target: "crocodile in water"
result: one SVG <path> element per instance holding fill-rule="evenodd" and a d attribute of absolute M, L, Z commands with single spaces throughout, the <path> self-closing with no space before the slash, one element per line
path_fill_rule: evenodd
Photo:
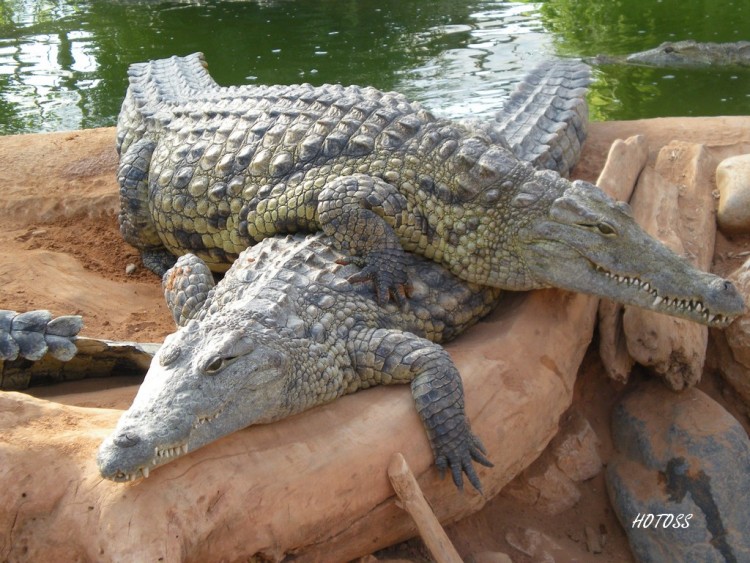
<path fill-rule="evenodd" d="M 686 40 L 675 42 L 665 42 L 655 48 L 621 57 L 600 55 L 591 61 L 596 64 L 631 64 L 660 67 L 689 68 L 697 68 L 715 66 L 735 67 L 750 66 L 750 42 L 744 41 L 725 43 L 703 43 L 692 40 Z"/>

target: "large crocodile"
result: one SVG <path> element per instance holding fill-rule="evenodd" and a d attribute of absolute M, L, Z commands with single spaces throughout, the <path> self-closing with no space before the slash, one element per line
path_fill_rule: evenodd
<path fill-rule="evenodd" d="M 145 264 L 161 273 L 178 255 L 193 251 L 214 270 L 225 270 L 247 246 L 279 233 L 321 230 L 330 235 L 339 249 L 367 264 L 353 281 L 373 280 L 380 301 L 403 300 L 408 285 L 405 250 L 416 252 L 440 263 L 466 281 L 512 290 L 557 287 L 596 295 L 715 326 L 724 326 L 745 309 L 742 299 L 730 282 L 696 270 L 647 234 L 634 221 L 626 204 L 613 201 L 594 185 L 581 181 L 569 182 L 553 171 L 538 169 L 509 150 L 500 121 L 476 125 L 440 119 L 400 95 L 367 88 L 332 86 L 296 86 L 220 87 L 210 78 L 200 54 L 131 66 L 130 83 L 118 124 L 118 147 L 120 151 L 121 230 L 127 241 L 141 249 Z M 563 67 L 561 89 L 571 84 L 565 79 L 573 70 Z M 575 95 L 571 107 L 565 111 L 578 111 L 582 101 Z M 535 101 L 533 86 L 524 99 Z"/>
<path fill-rule="evenodd" d="M 750 66 L 750 42 L 744 41 L 725 43 L 703 43 L 692 40 L 665 42 L 654 48 L 621 57 L 600 55 L 591 61 L 597 64 L 631 64 L 662 67 L 695 68 L 714 66 Z"/>
<path fill-rule="evenodd" d="M 359 268 L 341 265 L 342 256 L 331 249 L 323 234 L 267 239 L 241 253 L 228 273 L 214 288 L 211 271 L 194 255 L 184 255 L 164 277 L 165 294 L 179 328 L 160 348 L 130 409 L 123 414 L 114 432 L 102 444 L 97 458 L 102 476 L 119 482 L 147 477 L 151 469 L 248 425 L 277 420 L 372 385 L 410 382 L 417 409 L 424 423 L 439 469 L 449 468 L 457 486 L 461 487 L 463 471 L 477 490 L 481 488 L 471 460 L 488 466 L 480 441 L 471 433 L 464 411 L 461 378 L 446 351 L 436 343 L 450 339 L 487 313 L 494 305 L 500 290 L 464 283 L 436 263 L 407 254 L 407 268 L 413 287 L 408 310 L 392 304 L 377 305 L 370 284 L 353 284 L 346 280 Z"/>

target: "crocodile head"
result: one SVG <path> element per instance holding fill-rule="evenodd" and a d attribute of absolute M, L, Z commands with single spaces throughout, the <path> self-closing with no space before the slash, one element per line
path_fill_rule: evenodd
<path fill-rule="evenodd" d="M 665 42 L 654 48 L 626 56 L 627 63 L 666 67 L 695 67 L 708 66 L 715 63 L 727 64 L 733 62 L 725 53 L 725 51 L 720 44 L 700 43 L 693 40 L 674 42 Z"/>
<path fill-rule="evenodd" d="M 101 476 L 114 481 L 131 481 L 148 476 L 151 470 L 210 442 L 252 424 L 268 422 L 290 414 L 283 404 L 291 371 L 289 357 L 277 343 L 278 339 L 267 333 L 243 331 L 229 326 L 207 325 L 193 321 L 168 337 L 156 355 L 131 407 L 122 415 L 114 431 L 100 446 L 97 458 Z"/>
<path fill-rule="evenodd" d="M 594 185 L 575 180 L 547 206 L 544 213 L 535 217 L 519 234 L 521 239 L 516 246 L 524 263 L 527 277 L 534 280 L 538 286 L 556 287 L 605 297 L 621 303 L 637 306 L 711 326 L 724 327 L 745 311 L 744 300 L 731 282 L 714 275 L 700 271 L 648 234 L 636 223 L 627 204 L 615 201 Z"/>

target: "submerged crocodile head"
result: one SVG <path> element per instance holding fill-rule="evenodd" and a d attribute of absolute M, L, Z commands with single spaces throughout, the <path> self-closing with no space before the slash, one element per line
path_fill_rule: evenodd
<path fill-rule="evenodd" d="M 261 331 L 246 332 L 237 327 L 192 321 L 188 325 L 169 336 L 155 357 L 131 407 L 121 417 L 115 430 L 100 446 L 97 458 L 101 476 L 120 483 L 147 477 L 153 469 L 219 438 L 253 424 L 269 422 L 291 414 L 283 401 L 290 394 L 287 388 L 291 375 L 289 354 L 278 344 L 279 340 L 269 333 Z"/>
<path fill-rule="evenodd" d="M 592 294 L 715 327 L 724 327 L 745 311 L 744 300 L 731 282 L 712 274 L 699 271 L 644 231 L 635 221 L 627 204 L 615 201 L 594 185 L 576 180 L 550 202 L 518 234 L 517 249 L 528 279 L 533 280 L 538 287 L 555 287 Z"/>
<path fill-rule="evenodd" d="M 692 40 L 665 42 L 654 48 L 640 52 L 634 53 L 626 57 L 626 62 L 651 66 L 670 67 L 701 67 L 715 65 L 746 65 L 750 63 L 750 42 L 722 43 L 702 43 Z"/>

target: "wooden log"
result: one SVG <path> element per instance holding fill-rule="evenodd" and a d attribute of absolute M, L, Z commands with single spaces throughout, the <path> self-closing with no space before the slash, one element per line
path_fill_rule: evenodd
<path fill-rule="evenodd" d="M 612 144 L 604 167 L 596 184 L 609 193 L 618 193 L 622 201 L 629 201 L 639 177 L 648 159 L 648 144 L 644 135 L 636 135 L 624 141 L 619 139 Z M 622 327 L 623 306 L 608 299 L 601 299 L 598 311 L 599 353 L 606 371 L 610 378 L 622 382 L 626 381 L 634 363 L 627 349 Z"/>
<path fill-rule="evenodd" d="M 414 521 L 426 546 L 437 563 L 461 563 L 462 560 L 425 498 L 407 462 L 401 453 L 397 453 L 392 456 L 388 469 L 389 479 L 401 502 L 401 507 L 408 512 Z"/>
<path fill-rule="evenodd" d="M 674 141 L 660 150 L 654 168 L 648 167 L 641 176 L 631 202 L 635 218 L 649 234 L 657 238 L 677 253 L 686 257 L 693 265 L 702 270 L 711 270 L 716 232 L 715 205 L 713 195 L 715 162 L 703 145 Z M 692 322 L 633 307 L 627 307 L 623 316 L 623 324 L 628 350 L 633 359 L 662 377 L 670 387 L 677 390 L 694 385 L 700 379 L 706 354 L 708 330 L 705 326 Z"/>

